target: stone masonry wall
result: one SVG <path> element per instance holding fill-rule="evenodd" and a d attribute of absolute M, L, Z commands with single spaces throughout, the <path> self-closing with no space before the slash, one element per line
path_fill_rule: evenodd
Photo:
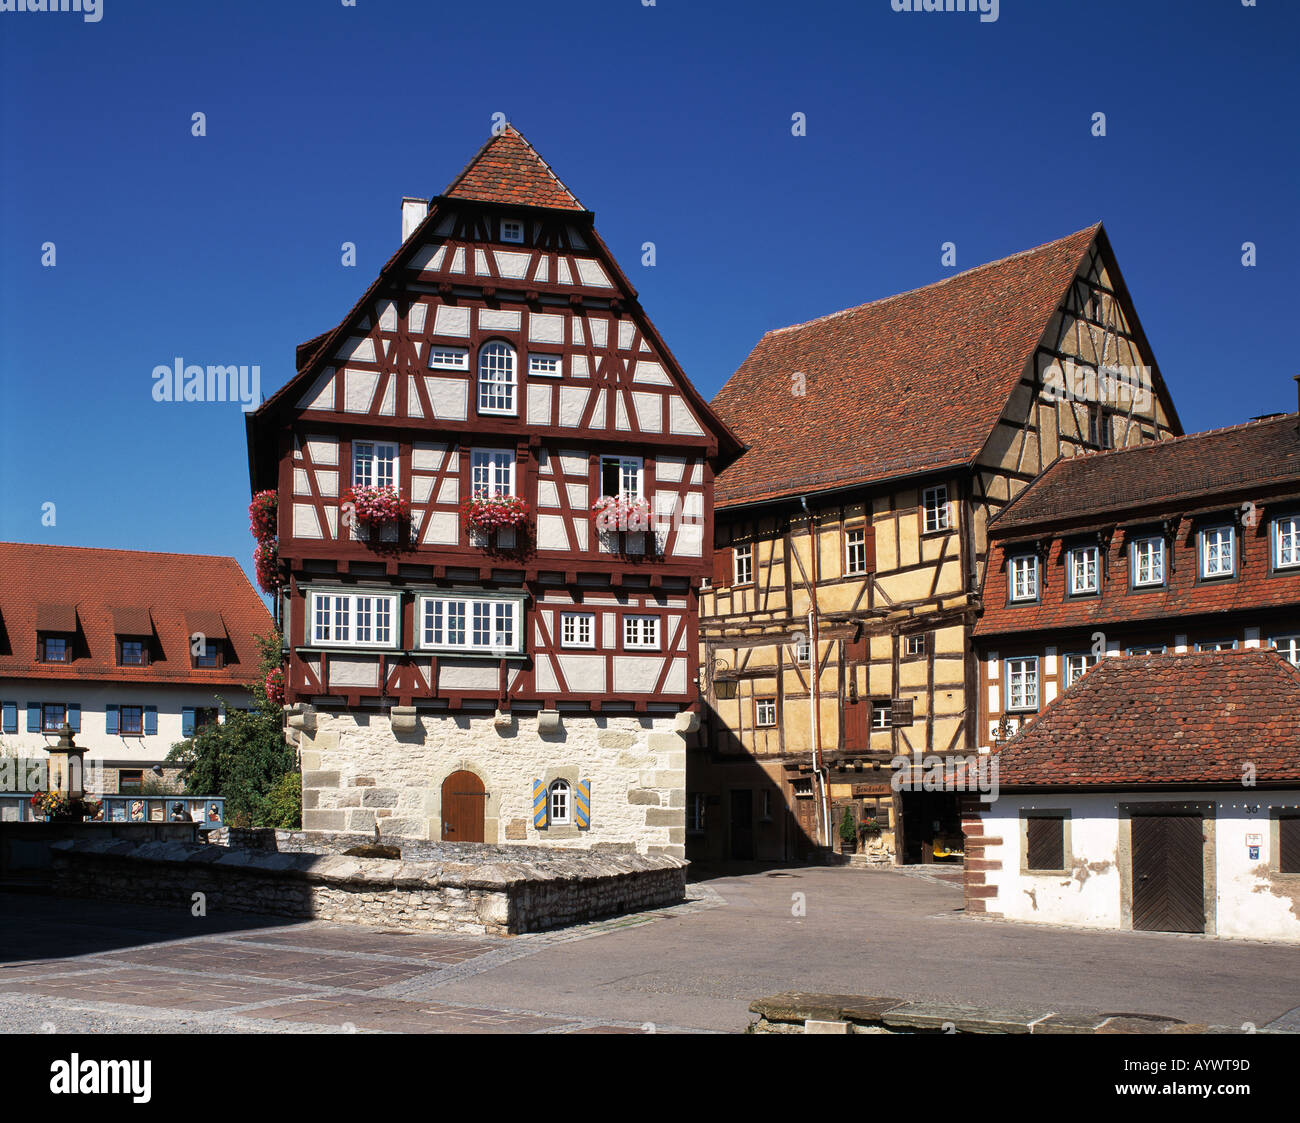
<path fill-rule="evenodd" d="M 685 856 L 685 737 L 699 719 L 693 714 L 642 716 L 563 714 L 554 732 L 539 731 L 540 716 L 424 714 L 405 722 L 414 729 L 395 731 L 388 713 L 328 713 L 307 710 L 290 716 L 290 734 L 298 739 L 303 775 L 303 828 L 308 831 L 346 831 L 399 838 L 441 840 L 441 786 L 450 774 L 463 769 L 477 774 L 487 791 L 484 841 L 489 844 L 520 843 L 583 849 L 630 844 L 638 853 Z M 534 779 L 558 779 L 591 782 L 591 826 L 553 826 L 538 831 L 533 825 L 532 786 Z"/>
<path fill-rule="evenodd" d="M 199 893 L 208 916 L 229 911 L 410 929 L 503 935 L 535 931 L 677 903 L 685 897 L 686 861 L 667 856 L 580 854 L 567 860 L 553 857 L 543 866 L 520 861 L 430 863 L 246 850 L 203 843 L 156 842 L 143 844 L 105 840 L 94 842 L 59 842 L 52 847 L 55 892 L 63 896 L 128 901 L 191 910 Z"/>

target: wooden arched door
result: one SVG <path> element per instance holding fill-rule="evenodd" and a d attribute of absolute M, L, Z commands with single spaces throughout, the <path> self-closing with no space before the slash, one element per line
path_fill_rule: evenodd
<path fill-rule="evenodd" d="M 457 771 L 448 776 L 443 783 L 441 791 L 441 806 L 442 840 L 456 842 L 484 842 L 486 793 L 483 783 L 477 775 L 468 771 Z"/>

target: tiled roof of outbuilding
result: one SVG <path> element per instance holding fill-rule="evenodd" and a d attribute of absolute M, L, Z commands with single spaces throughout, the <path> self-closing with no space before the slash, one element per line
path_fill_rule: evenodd
<path fill-rule="evenodd" d="M 1225 784 L 1241 784 L 1249 764 L 1257 783 L 1300 782 L 1300 673 L 1275 651 L 1245 650 L 1232 652 L 1106 657 L 1045 709 L 1027 729 L 1006 743 L 997 755 L 999 784 L 1006 787 Z"/>

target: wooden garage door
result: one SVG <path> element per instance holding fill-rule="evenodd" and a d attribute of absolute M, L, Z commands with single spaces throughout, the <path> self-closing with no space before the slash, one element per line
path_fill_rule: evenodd
<path fill-rule="evenodd" d="M 484 785 L 477 775 L 468 771 L 458 771 L 449 775 L 442 785 L 441 802 L 442 838 L 447 841 L 472 842 L 483 842 L 486 795 Z"/>
<path fill-rule="evenodd" d="M 1203 828 L 1200 816 L 1134 816 L 1132 820 L 1133 928 L 1142 930 L 1188 932 L 1203 932 L 1205 927 L 1203 869 Z"/>

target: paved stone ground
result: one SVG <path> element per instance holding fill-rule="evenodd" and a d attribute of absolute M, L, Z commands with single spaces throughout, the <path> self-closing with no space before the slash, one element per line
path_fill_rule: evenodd
<path fill-rule="evenodd" d="M 132 906 L 0 893 L 0 1027 L 9 1032 L 512 1032 L 545 1033 L 740 1031 L 750 1022 L 749 1001 L 785 990 L 891 995 L 920 1001 L 1164 1014 L 1191 1022 L 1300 1028 L 1300 946 L 1022 925 L 963 916 L 959 885 L 932 866 L 885 871 L 816 867 L 750 867 L 699 873 L 686 904 L 553 933 L 504 938 L 410 933 L 234 914 L 204 918 Z"/>

